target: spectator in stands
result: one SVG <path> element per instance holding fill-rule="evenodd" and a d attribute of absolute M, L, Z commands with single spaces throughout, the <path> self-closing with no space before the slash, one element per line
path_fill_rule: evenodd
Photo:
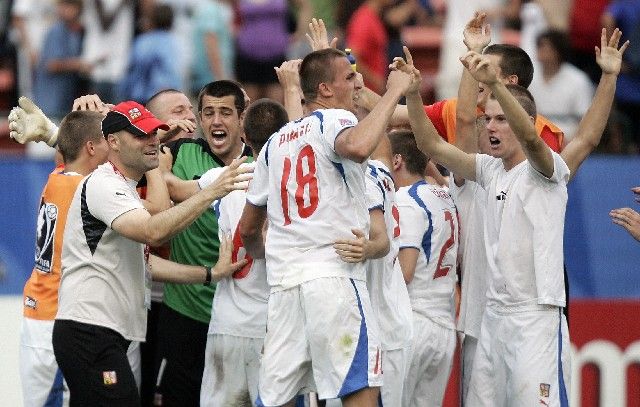
<path fill-rule="evenodd" d="M 193 81 L 191 90 L 193 94 L 197 95 L 200 89 L 207 84 L 216 80 L 229 79 L 234 78 L 234 63 L 235 57 L 234 40 L 232 35 L 233 13 L 231 2 L 226 0 L 208 0 L 195 11 L 193 37 L 192 41 L 194 52 L 192 66 Z"/>
<path fill-rule="evenodd" d="M 537 56 L 540 69 L 535 71 L 533 80 L 529 88 L 535 99 L 538 107 L 538 112 L 554 122 L 565 133 L 564 142 L 565 146 L 572 138 L 582 117 L 586 112 L 593 96 L 594 90 L 589 78 L 585 73 L 566 61 L 569 50 L 569 44 L 566 35 L 560 31 L 548 30 L 537 37 Z"/>
<path fill-rule="evenodd" d="M 83 90 L 79 89 L 80 75 L 86 74 L 91 71 L 91 66 L 81 58 L 83 28 L 80 21 L 82 6 L 82 0 L 59 0 L 57 7 L 57 21 L 46 35 L 41 54 L 36 69 L 34 85 L 34 95 L 35 101 L 47 116 L 60 119 L 66 114 L 73 103 L 74 98 Z"/>
<path fill-rule="evenodd" d="M 365 85 L 378 93 L 383 93 L 385 89 L 385 82 L 388 62 L 387 61 L 388 35 L 382 19 L 382 13 L 383 7 L 390 5 L 392 0 L 366 0 L 352 15 L 347 26 L 346 37 L 346 46 L 351 48 L 357 62 L 358 70 L 363 76 Z"/>
<path fill-rule="evenodd" d="M 630 40 L 631 44 L 625 56 L 623 67 L 618 79 L 616 91 L 616 107 L 621 116 L 623 132 L 623 152 L 638 153 L 640 149 L 640 2 L 636 0 L 615 0 L 607 7 L 602 19 L 603 26 L 609 30 L 615 27 L 619 27 L 623 34 L 623 40 Z"/>
<path fill-rule="evenodd" d="M 572 56 L 570 62 L 587 73 L 593 83 L 597 83 L 601 72 L 593 57 L 593 47 L 599 43 L 601 25 L 600 18 L 610 0 L 573 0 L 573 4 L 571 10 L 569 20 L 569 34 L 572 51 Z M 613 27 L 608 27 L 608 32 L 612 32 Z"/>
<path fill-rule="evenodd" d="M 313 11 L 308 0 L 238 0 L 238 10 L 241 23 L 238 34 L 236 65 L 237 78 L 242 84 L 251 100 L 255 100 L 266 97 L 282 103 L 283 94 L 273 67 L 279 67 L 285 60 L 289 43 L 304 38 L 304 33 L 307 28 L 307 24 L 311 19 Z M 290 4 L 296 7 L 298 11 L 295 33 L 290 37 L 287 26 L 288 20 L 288 8 Z"/>
<path fill-rule="evenodd" d="M 85 25 L 85 32 L 83 48 L 83 58 L 94 65 L 90 77 L 93 90 L 103 101 L 116 101 L 121 99 L 118 94 L 119 84 L 123 77 L 130 51 L 134 30 L 134 10 L 135 2 L 130 0 L 84 0 L 83 21 Z"/>
<path fill-rule="evenodd" d="M 18 65 L 17 69 L 18 89 L 20 95 L 32 97 L 32 83 L 35 66 L 39 58 L 42 45 L 47 32 L 55 22 L 56 14 L 56 0 L 14 0 L 11 11 L 12 17 L 12 25 L 15 30 L 15 39 L 18 51 Z"/>
<path fill-rule="evenodd" d="M 150 27 L 149 31 L 140 35 L 136 38 L 132 47 L 128 65 L 124 79 L 121 83 L 120 95 L 125 99 L 135 100 L 141 103 L 146 103 L 155 93 L 168 88 L 180 88 L 181 82 L 179 74 L 178 58 L 175 57 L 180 54 L 176 40 L 170 31 L 173 23 L 173 12 L 170 6 L 158 4 L 152 7 L 149 21 Z"/>

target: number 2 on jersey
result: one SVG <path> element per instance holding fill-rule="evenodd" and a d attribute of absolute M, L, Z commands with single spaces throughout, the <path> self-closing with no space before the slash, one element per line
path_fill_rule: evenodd
<path fill-rule="evenodd" d="M 454 245 L 455 241 L 455 226 L 453 220 L 453 216 L 450 211 L 445 211 L 445 221 L 449 221 L 448 222 L 450 226 L 451 232 L 450 236 L 442 247 L 439 256 L 435 272 L 433 277 L 434 279 L 446 276 L 450 271 L 453 265 L 442 265 L 446 252 Z"/>
<path fill-rule="evenodd" d="M 299 153 L 296 161 L 295 172 L 295 176 L 297 187 L 295 193 L 295 200 L 298 213 L 301 218 L 307 218 L 313 214 L 317 208 L 318 204 L 318 182 L 316 176 L 316 170 L 315 155 L 311 145 L 306 145 Z M 281 199 L 285 226 L 291 223 L 289 211 L 289 199 L 287 185 L 290 176 L 292 163 L 290 158 L 286 157 L 284 160 L 283 172 L 281 180 Z M 308 200 L 309 204 L 305 206 L 305 200 L 304 195 L 308 185 Z M 306 160 L 308 172 L 304 174 L 304 158 Z"/>
<path fill-rule="evenodd" d="M 235 263 L 243 259 L 247 259 L 247 264 L 239 270 L 233 273 L 232 277 L 235 279 L 241 279 L 246 277 L 250 272 L 253 261 L 252 257 L 247 253 L 243 245 L 241 238 L 238 224 L 234 233 L 232 242 L 233 246 L 232 252 L 231 261 Z"/>

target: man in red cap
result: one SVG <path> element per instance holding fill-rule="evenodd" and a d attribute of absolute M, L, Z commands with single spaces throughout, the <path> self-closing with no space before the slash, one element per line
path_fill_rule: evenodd
<path fill-rule="evenodd" d="M 158 246 L 188 226 L 217 199 L 238 188 L 235 184 L 246 179 L 246 169 L 238 167 L 243 160 L 237 160 L 212 184 L 178 205 L 153 215 L 145 209 L 136 191 L 136 185 L 146 171 L 157 168 L 159 144 L 156 130 L 169 128 L 137 102 L 124 102 L 115 106 L 102 121 L 102 132 L 109 146 L 108 160 L 80 182 L 69 209 L 62 251 L 62 277 L 60 285 L 58 311 L 53 330 L 53 346 L 56 359 L 69 387 L 71 405 L 94 405 L 137 406 L 141 402 L 126 352 L 130 341 L 145 341 L 147 312 L 150 302 L 151 277 L 161 281 L 208 284 L 233 272 L 243 266 L 245 262 L 232 263 L 221 256 L 215 267 L 179 265 L 149 254 L 148 245 Z M 220 250 L 229 249 L 230 243 L 223 242 Z"/>

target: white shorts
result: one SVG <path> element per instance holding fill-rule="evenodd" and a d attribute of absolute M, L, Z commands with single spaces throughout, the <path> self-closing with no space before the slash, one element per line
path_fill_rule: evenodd
<path fill-rule="evenodd" d="M 456 343 L 456 333 L 454 329 L 445 328 L 441 325 L 434 323 L 431 319 L 414 312 L 413 317 L 414 332 L 412 348 L 411 361 L 405 381 L 403 401 L 403 406 L 407 407 L 412 406 L 420 407 L 425 406 L 441 406 L 451 370 Z"/>
<path fill-rule="evenodd" d="M 23 400 L 23 406 L 69 406 L 69 390 L 59 368 L 53 352 L 52 341 L 53 320 L 38 320 L 27 318 L 23 318 L 21 333 L 21 341 L 19 358 Z"/>
<path fill-rule="evenodd" d="M 290 289 L 273 293 L 269 296 L 267 327 L 259 381 L 259 405 L 278 406 L 290 401 L 295 395 L 317 390 L 320 399 L 341 398 L 368 387 L 382 386 L 382 363 L 377 323 L 373 317 L 370 301 L 365 282 L 339 277 L 331 277 L 312 280 Z"/>
<path fill-rule="evenodd" d="M 401 406 L 403 398 L 405 378 L 407 375 L 411 358 L 411 348 L 408 346 L 405 348 L 390 350 L 386 350 L 382 352 L 382 358 L 383 362 L 382 367 L 383 372 L 384 384 L 381 388 L 380 394 L 382 401 L 382 406 Z"/>
<path fill-rule="evenodd" d="M 487 307 L 483 317 L 481 331 L 473 367 L 473 372 L 466 401 L 467 406 L 490 406 L 494 407 L 542 405 L 551 406 L 568 406 L 570 375 L 570 347 L 566 320 L 560 308 L 552 306 L 536 306 L 535 310 L 523 310 L 516 312 L 498 312 L 494 309 Z"/>
<path fill-rule="evenodd" d="M 260 356 L 264 340 L 260 338 L 249 338 L 218 334 L 208 334 L 205 355 L 205 362 L 200 395 L 200 406 L 253 406 L 257 398 L 258 388 L 258 378 L 260 366 Z"/>

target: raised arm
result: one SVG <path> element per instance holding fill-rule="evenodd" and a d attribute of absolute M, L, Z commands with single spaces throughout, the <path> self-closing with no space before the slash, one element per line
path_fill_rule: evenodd
<path fill-rule="evenodd" d="M 582 118 L 575 136 L 562 151 L 561 155 L 571 172 L 570 178 L 574 177 L 578 168 L 599 143 L 609 116 L 615 93 L 617 77 L 620 71 L 623 53 L 629 45 L 629 41 L 625 42 L 619 49 L 618 47 L 622 32 L 616 28 L 607 42 L 607 30 L 603 28 L 601 34 L 601 48 L 595 47 L 596 61 L 603 72 L 590 107 Z"/>
<path fill-rule="evenodd" d="M 394 62 L 394 69 L 412 70 L 414 73 L 414 80 L 406 94 L 408 114 L 410 123 L 419 149 L 424 152 L 427 156 L 466 179 L 475 180 L 475 155 L 466 153 L 443 140 L 440 136 L 425 112 L 419 92 L 420 80 L 420 73 L 413 65 L 412 57 L 407 47 L 403 47 L 407 60 L 406 62 L 400 58 L 396 58 Z"/>
<path fill-rule="evenodd" d="M 355 126 L 344 130 L 336 139 L 335 145 L 336 153 L 343 157 L 347 158 L 360 163 L 365 161 L 374 151 L 385 132 L 387 125 L 399 98 L 403 95 L 411 81 L 411 75 L 407 73 L 396 70 L 389 73 L 387 84 L 387 90 L 381 99 L 366 117 Z"/>
<path fill-rule="evenodd" d="M 279 81 L 284 91 L 284 106 L 290 120 L 296 120 L 303 116 L 302 93 L 300 85 L 299 70 L 302 60 L 298 59 L 283 62 L 280 67 L 274 67 Z"/>
<path fill-rule="evenodd" d="M 534 118 L 528 115 L 524 109 L 507 88 L 498 78 L 495 68 L 487 56 L 483 56 L 469 51 L 462 62 L 476 80 L 487 85 L 502 108 L 509 125 L 522 147 L 526 157 L 534 168 L 546 177 L 552 177 L 554 170 L 554 163 L 551 150 L 537 134 L 534 125 Z"/>
<path fill-rule="evenodd" d="M 456 108 L 456 130 L 455 145 L 463 151 L 469 153 L 473 153 L 477 152 L 476 124 L 477 112 L 478 80 L 477 82 L 465 67 L 464 68 L 458 92 L 458 100 Z M 490 25 L 485 23 L 486 17 L 485 13 L 476 12 L 474 16 L 466 25 L 463 33 L 464 39 L 463 41 L 469 51 L 473 51 L 481 54 L 484 48 L 490 43 L 491 37 Z"/>
<path fill-rule="evenodd" d="M 136 209 L 122 214 L 112 222 L 111 227 L 122 235 L 132 240 L 154 246 L 161 245 L 169 239 L 186 228 L 207 209 L 214 200 L 222 197 L 235 189 L 245 189 L 237 183 L 244 181 L 246 173 L 251 172 L 251 168 L 239 167 L 244 160 L 235 160 L 217 180 L 209 186 L 185 201 L 155 215 L 150 215 L 145 209 Z"/>

